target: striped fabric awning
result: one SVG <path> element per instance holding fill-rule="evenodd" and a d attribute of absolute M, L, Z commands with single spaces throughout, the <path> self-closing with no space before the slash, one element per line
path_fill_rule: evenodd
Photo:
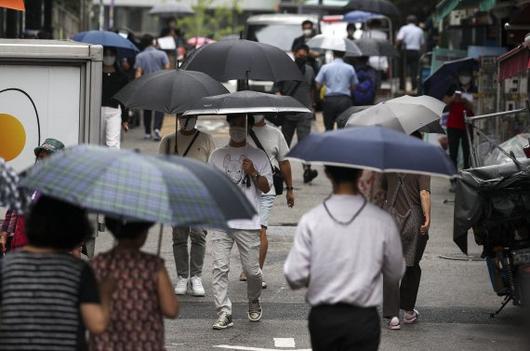
<path fill-rule="evenodd" d="M 529 68 L 530 70 L 530 50 L 527 46 L 521 45 L 520 46 L 510 51 L 503 55 L 498 58 L 499 66 L 499 75 L 498 80 L 504 80 L 513 77 L 522 73 L 526 73 Z"/>
<path fill-rule="evenodd" d="M 25 11 L 25 7 L 24 2 L 23 0 L 0 0 L 0 8 L 5 8 L 22 11 Z"/>

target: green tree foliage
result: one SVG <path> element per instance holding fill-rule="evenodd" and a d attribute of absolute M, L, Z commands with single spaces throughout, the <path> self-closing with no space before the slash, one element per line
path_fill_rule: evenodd
<path fill-rule="evenodd" d="M 214 39 L 218 40 L 225 36 L 232 34 L 238 34 L 243 30 L 243 26 L 238 24 L 238 19 L 242 13 L 237 0 L 232 0 L 231 6 L 222 6 L 214 8 L 211 7 L 213 0 L 199 0 L 194 8 L 195 14 L 178 20 L 177 25 L 185 32 L 187 37 L 204 36 L 213 35 Z"/>

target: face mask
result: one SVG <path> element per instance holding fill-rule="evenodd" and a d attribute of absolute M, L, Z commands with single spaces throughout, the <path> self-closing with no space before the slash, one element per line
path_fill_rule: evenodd
<path fill-rule="evenodd" d="M 104 55 L 103 60 L 104 65 L 109 66 L 115 65 L 114 64 L 116 60 L 116 57 L 114 56 L 105 56 Z"/>
<path fill-rule="evenodd" d="M 303 32 L 304 36 L 308 37 L 312 35 L 313 31 L 312 29 L 304 29 Z"/>
<path fill-rule="evenodd" d="M 187 131 L 191 131 L 195 128 L 197 120 L 197 117 L 189 117 L 191 118 L 181 119 L 180 122 L 181 122 L 180 125 L 181 130 Z"/>
<path fill-rule="evenodd" d="M 461 84 L 466 85 L 470 83 L 471 81 L 471 77 L 469 76 L 459 76 L 459 80 Z"/>
<path fill-rule="evenodd" d="M 246 129 L 243 127 L 230 127 L 229 129 L 229 133 L 231 140 L 237 143 L 241 143 L 245 141 L 246 139 Z"/>
<path fill-rule="evenodd" d="M 256 115 L 258 116 L 254 116 L 254 120 L 256 124 L 260 123 L 264 120 L 264 116 L 262 115 Z"/>

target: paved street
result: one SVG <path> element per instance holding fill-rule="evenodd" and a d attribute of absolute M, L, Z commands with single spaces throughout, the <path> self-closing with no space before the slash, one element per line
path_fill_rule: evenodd
<path fill-rule="evenodd" d="M 452 242 L 452 196 L 448 191 L 448 182 L 440 179 L 433 179 L 433 222 L 428 246 L 422 262 L 423 274 L 418 302 L 421 318 L 418 324 L 411 326 L 402 326 L 402 331 L 383 330 L 381 350 L 524 350 L 517 307 L 510 306 L 497 318 L 490 319 L 489 314 L 499 306 L 501 299 L 493 294 L 484 262 L 444 259 L 439 256 L 458 257 L 458 249 Z M 182 297 L 181 318 L 166 323 L 166 344 L 168 350 L 306 350 L 311 348 L 306 325 L 308 309 L 304 302 L 304 291 L 294 292 L 289 290 L 281 272 L 284 260 L 291 246 L 296 224 L 302 213 L 319 203 L 330 191 L 329 183 L 322 173 L 311 185 L 302 185 L 301 165 L 293 163 L 296 195 L 295 208 L 289 210 L 283 197 L 277 198 L 269 231 L 269 252 L 264 273 L 268 286 L 262 296 L 264 315 L 261 323 L 249 323 L 246 317 L 247 302 L 245 284 L 238 281 L 241 268 L 236 248 L 232 256 L 230 296 L 234 305 L 234 327 L 224 331 L 213 331 L 211 326 L 216 316 L 211 294 L 211 253 L 208 245 L 203 279 L 207 293 L 205 298 Z M 146 153 L 156 152 L 158 143 L 143 140 L 141 127 L 127 133 L 124 143 L 125 148 L 137 148 Z M 225 125 L 217 120 L 199 120 L 199 126 L 214 134 L 217 145 L 221 145 L 227 141 Z M 172 255 L 170 228 L 165 228 L 161 254 L 164 259 L 173 280 L 177 277 Z M 97 251 L 107 250 L 113 243 L 109 235 L 103 234 L 97 238 Z M 147 251 L 156 252 L 158 233 L 157 226 L 152 231 L 146 246 Z M 166 119 L 165 134 L 174 128 L 174 119 Z M 471 243 L 473 255 L 481 251 Z"/>

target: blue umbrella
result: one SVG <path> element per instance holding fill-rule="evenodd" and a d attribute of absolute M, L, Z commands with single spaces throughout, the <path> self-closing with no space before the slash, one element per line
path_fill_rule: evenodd
<path fill-rule="evenodd" d="M 460 59 L 445 62 L 433 73 L 424 81 L 423 86 L 424 95 L 428 95 L 436 98 L 442 100 L 449 88 L 457 83 L 457 76 L 459 71 L 464 70 L 473 71 L 478 69 L 478 63 L 476 59 L 467 57 Z"/>
<path fill-rule="evenodd" d="M 346 13 L 343 17 L 343 21 L 351 23 L 355 23 L 366 22 L 372 19 L 379 18 L 383 18 L 384 16 L 377 14 L 365 11 L 364 11 L 357 10 Z"/>
<path fill-rule="evenodd" d="M 132 42 L 116 33 L 108 31 L 100 31 L 92 30 L 94 31 L 82 32 L 78 33 L 73 36 L 72 40 L 80 42 L 98 45 L 101 45 L 105 47 L 112 47 L 120 50 L 120 52 L 126 51 L 128 52 L 137 53 L 139 50 Z"/>
<path fill-rule="evenodd" d="M 311 134 L 292 148 L 287 157 L 315 164 L 319 164 L 366 169 L 382 172 L 395 172 L 434 175 L 445 177 L 450 177 L 457 174 L 453 164 L 441 148 L 418 139 L 387 128 L 374 126 L 344 129 L 320 134 Z"/>

